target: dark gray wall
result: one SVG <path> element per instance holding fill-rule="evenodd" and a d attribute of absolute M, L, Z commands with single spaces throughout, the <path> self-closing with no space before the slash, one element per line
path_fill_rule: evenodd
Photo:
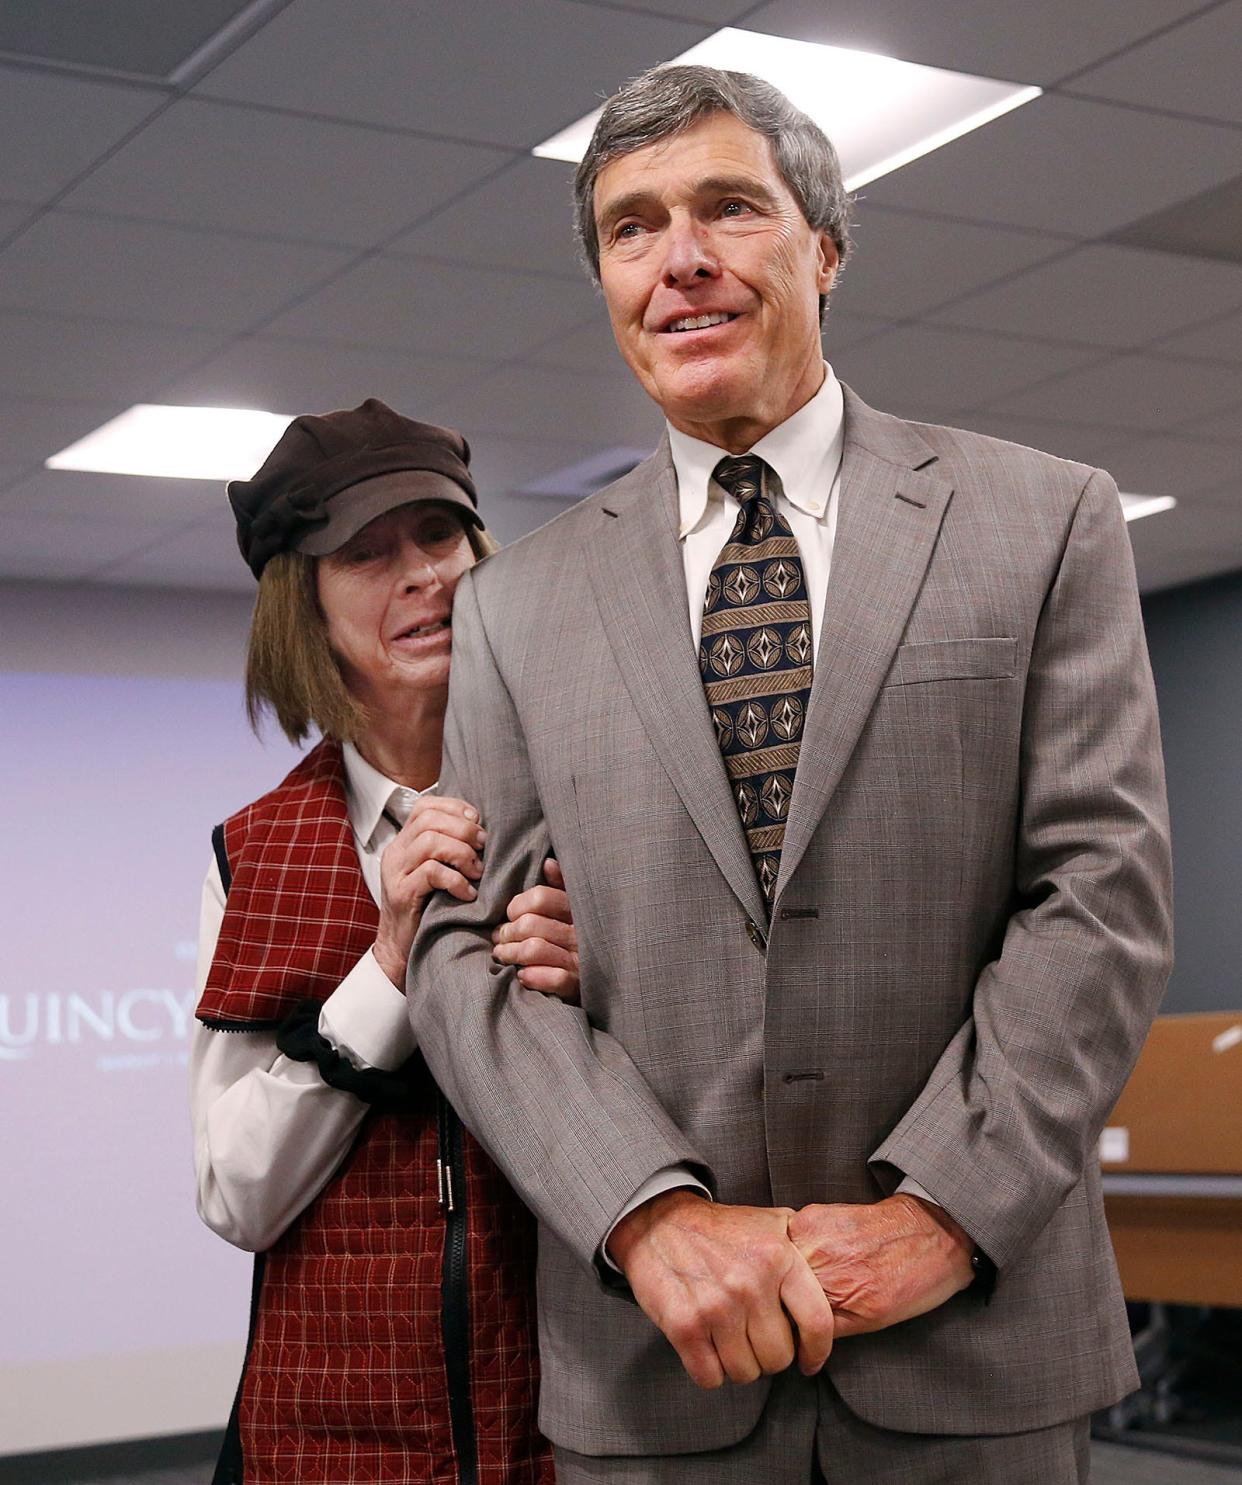
<path fill-rule="evenodd" d="M 1242 1009 L 1242 572 L 1146 597 L 1143 606 L 1160 707 L 1172 821 L 1175 871 L 1176 967 L 1163 1010 L 1169 1012 Z"/>

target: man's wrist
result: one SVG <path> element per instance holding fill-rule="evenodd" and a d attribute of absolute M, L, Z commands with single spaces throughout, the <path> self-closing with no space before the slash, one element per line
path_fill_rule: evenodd
<path fill-rule="evenodd" d="M 923 1198 L 907 1191 L 887 1199 L 892 1202 L 900 1202 L 908 1208 L 917 1222 L 937 1228 L 945 1237 L 944 1251 L 947 1260 L 959 1274 L 962 1288 L 968 1287 L 976 1278 L 978 1270 L 973 1260 L 978 1251 L 975 1242 L 955 1220 L 935 1200 Z"/>
<path fill-rule="evenodd" d="M 653 1197 L 621 1218 L 613 1229 L 607 1241 L 607 1250 L 611 1260 L 625 1273 L 627 1269 L 627 1263 L 635 1248 L 660 1222 L 669 1219 L 688 1202 L 699 1203 L 710 1200 L 704 1194 L 690 1187 L 678 1187 Z"/>

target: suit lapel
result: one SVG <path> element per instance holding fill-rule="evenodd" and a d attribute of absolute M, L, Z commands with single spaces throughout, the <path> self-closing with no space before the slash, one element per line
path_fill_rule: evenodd
<path fill-rule="evenodd" d="M 678 541 L 676 480 L 666 438 L 654 455 L 599 497 L 599 534 L 587 548 L 586 565 L 607 636 L 629 692 L 656 753 L 718 866 L 750 918 L 763 923 L 766 911 L 712 727 L 690 633 L 684 570 Z"/>
<path fill-rule="evenodd" d="M 929 562 L 953 488 L 923 466 L 934 463 L 936 455 L 909 424 L 871 410 L 846 387 L 845 434 L 837 530 L 811 697 L 782 853 L 777 897 L 795 872 L 843 774 L 893 660 Z"/>

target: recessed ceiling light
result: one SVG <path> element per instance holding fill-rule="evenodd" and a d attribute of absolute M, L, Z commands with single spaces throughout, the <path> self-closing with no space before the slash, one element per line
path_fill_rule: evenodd
<path fill-rule="evenodd" d="M 170 406 L 138 404 L 45 461 L 47 468 L 188 479 L 224 480 L 249 478 L 258 469 L 293 416 L 250 409 Z"/>
<path fill-rule="evenodd" d="M 872 53 L 807 42 L 727 27 L 672 60 L 668 65 L 689 63 L 752 73 L 776 85 L 829 134 L 839 154 L 847 188 L 853 190 L 1040 96 L 1041 89 L 902 61 Z M 536 156 L 577 162 L 583 157 L 601 110 L 595 110 L 533 149 Z"/>
<path fill-rule="evenodd" d="M 1125 493 L 1121 493 L 1120 497 L 1126 522 L 1135 520 L 1174 508 L 1178 502 L 1172 496 L 1145 496 Z"/>

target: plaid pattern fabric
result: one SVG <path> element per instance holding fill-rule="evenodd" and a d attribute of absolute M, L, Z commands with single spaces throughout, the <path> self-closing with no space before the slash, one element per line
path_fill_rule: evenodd
<path fill-rule="evenodd" d="M 778 475 L 762 458 L 748 455 L 720 459 L 712 475 L 740 504 L 736 523 L 709 576 L 699 652 L 700 670 L 719 744 L 756 873 L 769 909 L 773 900 L 801 741 L 811 690 L 813 655 L 810 605 L 801 555 L 794 534 L 777 507 Z"/>
<path fill-rule="evenodd" d="M 242 1397 L 241 1430 L 246 1483 L 454 1485 L 461 1479 L 452 1436 L 441 1320 L 444 1219 L 438 1202 L 436 1087 L 418 1057 L 408 1112 L 368 1116 L 346 1161 L 319 1196 L 269 1251 Z M 340 747 L 322 742 L 273 792 L 227 821 L 224 834 L 234 871 L 218 951 L 198 1015 L 210 1024 L 256 1029 L 279 1020 L 301 998 L 326 997 L 373 940 L 379 915 L 361 874 L 349 827 Z M 551 1455 L 536 1426 L 538 1371 L 535 1349 L 534 1224 L 486 1153 L 465 1133 L 470 1368 L 480 1485 L 553 1485 Z"/>
<path fill-rule="evenodd" d="M 300 998 L 327 998 L 374 939 L 379 913 L 362 877 L 345 801 L 344 768 L 340 746 L 324 740 L 309 753 L 277 788 L 225 821 L 224 838 L 233 878 L 215 955 L 196 1015 L 208 1025 L 257 1028 L 278 1026 Z"/>

